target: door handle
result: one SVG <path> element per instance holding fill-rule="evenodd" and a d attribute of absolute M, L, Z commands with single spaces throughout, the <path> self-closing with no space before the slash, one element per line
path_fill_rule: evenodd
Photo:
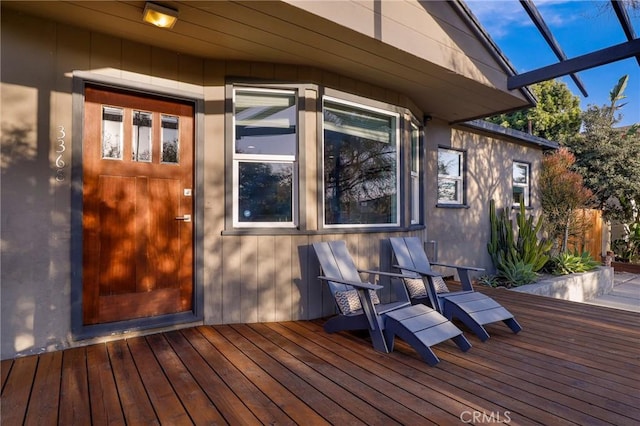
<path fill-rule="evenodd" d="M 191 215 L 185 215 L 181 216 L 175 217 L 176 220 L 180 220 L 186 222 L 191 222 Z"/>

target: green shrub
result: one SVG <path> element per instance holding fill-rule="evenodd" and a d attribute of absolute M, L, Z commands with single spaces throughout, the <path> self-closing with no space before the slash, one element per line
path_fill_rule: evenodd
<path fill-rule="evenodd" d="M 512 223 L 506 208 L 502 209 L 500 215 L 497 214 L 494 200 L 490 200 L 490 216 L 491 232 L 490 241 L 487 246 L 494 265 L 498 270 L 508 257 L 512 259 L 516 256 L 515 249 L 515 241 Z"/>
<path fill-rule="evenodd" d="M 549 252 L 554 242 L 538 237 L 542 228 L 542 217 L 540 216 L 535 224 L 533 214 L 526 218 L 524 204 L 521 200 L 519 211 L 516 216 L 518 229 L 518 237 L 516 243 L 516 249 L 519 254 L 521 260 L 526 264 L 530 264 L 534 272 L 540 271 L 545 265 L 549 259 Z"/>
<path fill-rule="evenodd" d="M 625 262 L 631 262 L 640 259 L 640 222 L 636 222 L 631 224 L 624 224 L 624 237 L 614 240 L 613 247 L 617 260 Z"/>
<path fill-rule="evenodd" d="M 533 269 L 533 265 L 520 260 L 514 262 L 510 261 L 505 261 L 499 270 L 498 275 L 499 278 L 503 279 L 512 286 L 515 287 L 532 283 L 536 281 L 538 274 Z"/>
<path fill-rule="evenodd" d="M 506 281 L 514 286 L 524 285 L 536 281 L 537 272 L 543 268 L 549 259 L 549 251 L 553 242 L 538 237 L 542 226 L 542 217 L 535 222 L 532 215 L 526 217 L 524 204 L 520 202 L 520 208 L 516 218 L 517 230 L 516 234 L 510 215 L 510 208 L 504 208 L 498 216 L 495 206 L 495 200 L 490 200 L 491 239 L 487 246 L 497 272 L 498 278 Z"/>
<path fill-rule="evenodd" d="M 480 276 L 477 279 L 478 284 L 483 285 L 490 287 L 497 287 L 501 285 L 501 283 L 499 279 L 496 275 L 492 275 L 487 274 Z"/>
<path fill-rule="evenodd" d="M 587 252 L 579 253 L 564 252 L 552 258 L 549 262 L 551 273 L 555 275 L 565 275 L 573 273 L 580 273 L 595 269 L 599 266 L 599 263 L 592 258 Z"/>

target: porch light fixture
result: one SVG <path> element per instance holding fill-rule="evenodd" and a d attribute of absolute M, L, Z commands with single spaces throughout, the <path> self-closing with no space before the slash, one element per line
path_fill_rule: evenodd
<path fill-rule="evenodd" d="M 178 11 L 167 7 L 152 3 L 146 2 L 143 14 L 143 21 L 161 28 L 171 29 L 177 21 Z"/>

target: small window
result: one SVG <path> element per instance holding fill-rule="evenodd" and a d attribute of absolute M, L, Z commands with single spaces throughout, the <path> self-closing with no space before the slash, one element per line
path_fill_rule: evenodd
<path fill-rule="evenodd" d="M 161 115 L 162 138 L 161 145 L 161 163 L 171 163 L 175 164 L 179 163 L 179 117 L 175 116 L 165 115 Z"/>
<path fill-rule="evenodd" d="M 513 164 L 513 204 L 518 206 L 522 200 L 525 206 L 529 206 L 530 202 L 530 167 L 529 163 L 515 162 Z"/>
<path fill-rule="evenodd" d="M 135 162 L 152 162 L 152 114 L 153 113 L 133 110 L 132 149 L 132 160 Z"/>
<path fill-rule="evenodd" d="M 438 148 L 438 204 L 460 205 L 464 204 L 464 172 L 465 152 L 450 149 Z"/>
<path fill-rule="evenodd" d="M 354 227 L 399 225 L 398 214 L 399 197 L 398 180 L 398 115 L 396 114 L 334 99 L 325 98 L 323 106 L 323 160 L 324 222 L 325 226 L 347 226 Z"/>
<path fill-rule="evenodd" d="M 297 129 L 297 114 L 296 91 L 243 88 L 235 88 L 234 93 L 234 206 L 234 226 L 243 227 L 292 227 L 296 225 L 296 202 L 297 174 L 296 167 L 298 138 Z"/>
<path fill-rule="evenodd" d="M 102 106 L 102 158 L 104 159 L 123 160 L 123 129 L 124 111 L 123 109 L 109 106 Z"/>
<path fill-rule="evenodd" d="M 420 129 L 413 121 L 411 124 L 411 146 L 410 161 L 411 165 L 410 176 L 410 207 L 411 211 L 410 224 L 420 224 L 420 218 L 421 195 L 420 186 Z"/>

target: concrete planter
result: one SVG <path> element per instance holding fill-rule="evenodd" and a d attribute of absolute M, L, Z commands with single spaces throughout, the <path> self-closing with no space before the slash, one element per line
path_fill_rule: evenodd
<path fill-rule="evenodd" d="M 613 287 L 613 280 L 614 272 L 612 267 L 601 266 L 597 269 L 592 271 L 561 276 L 544 276 L 542 279 L 535 283 L 510 289 L 512 291 L 527 293 L 573 301 L 580 302 L 586 301 L 603 294 L 609 293 Z"/>

